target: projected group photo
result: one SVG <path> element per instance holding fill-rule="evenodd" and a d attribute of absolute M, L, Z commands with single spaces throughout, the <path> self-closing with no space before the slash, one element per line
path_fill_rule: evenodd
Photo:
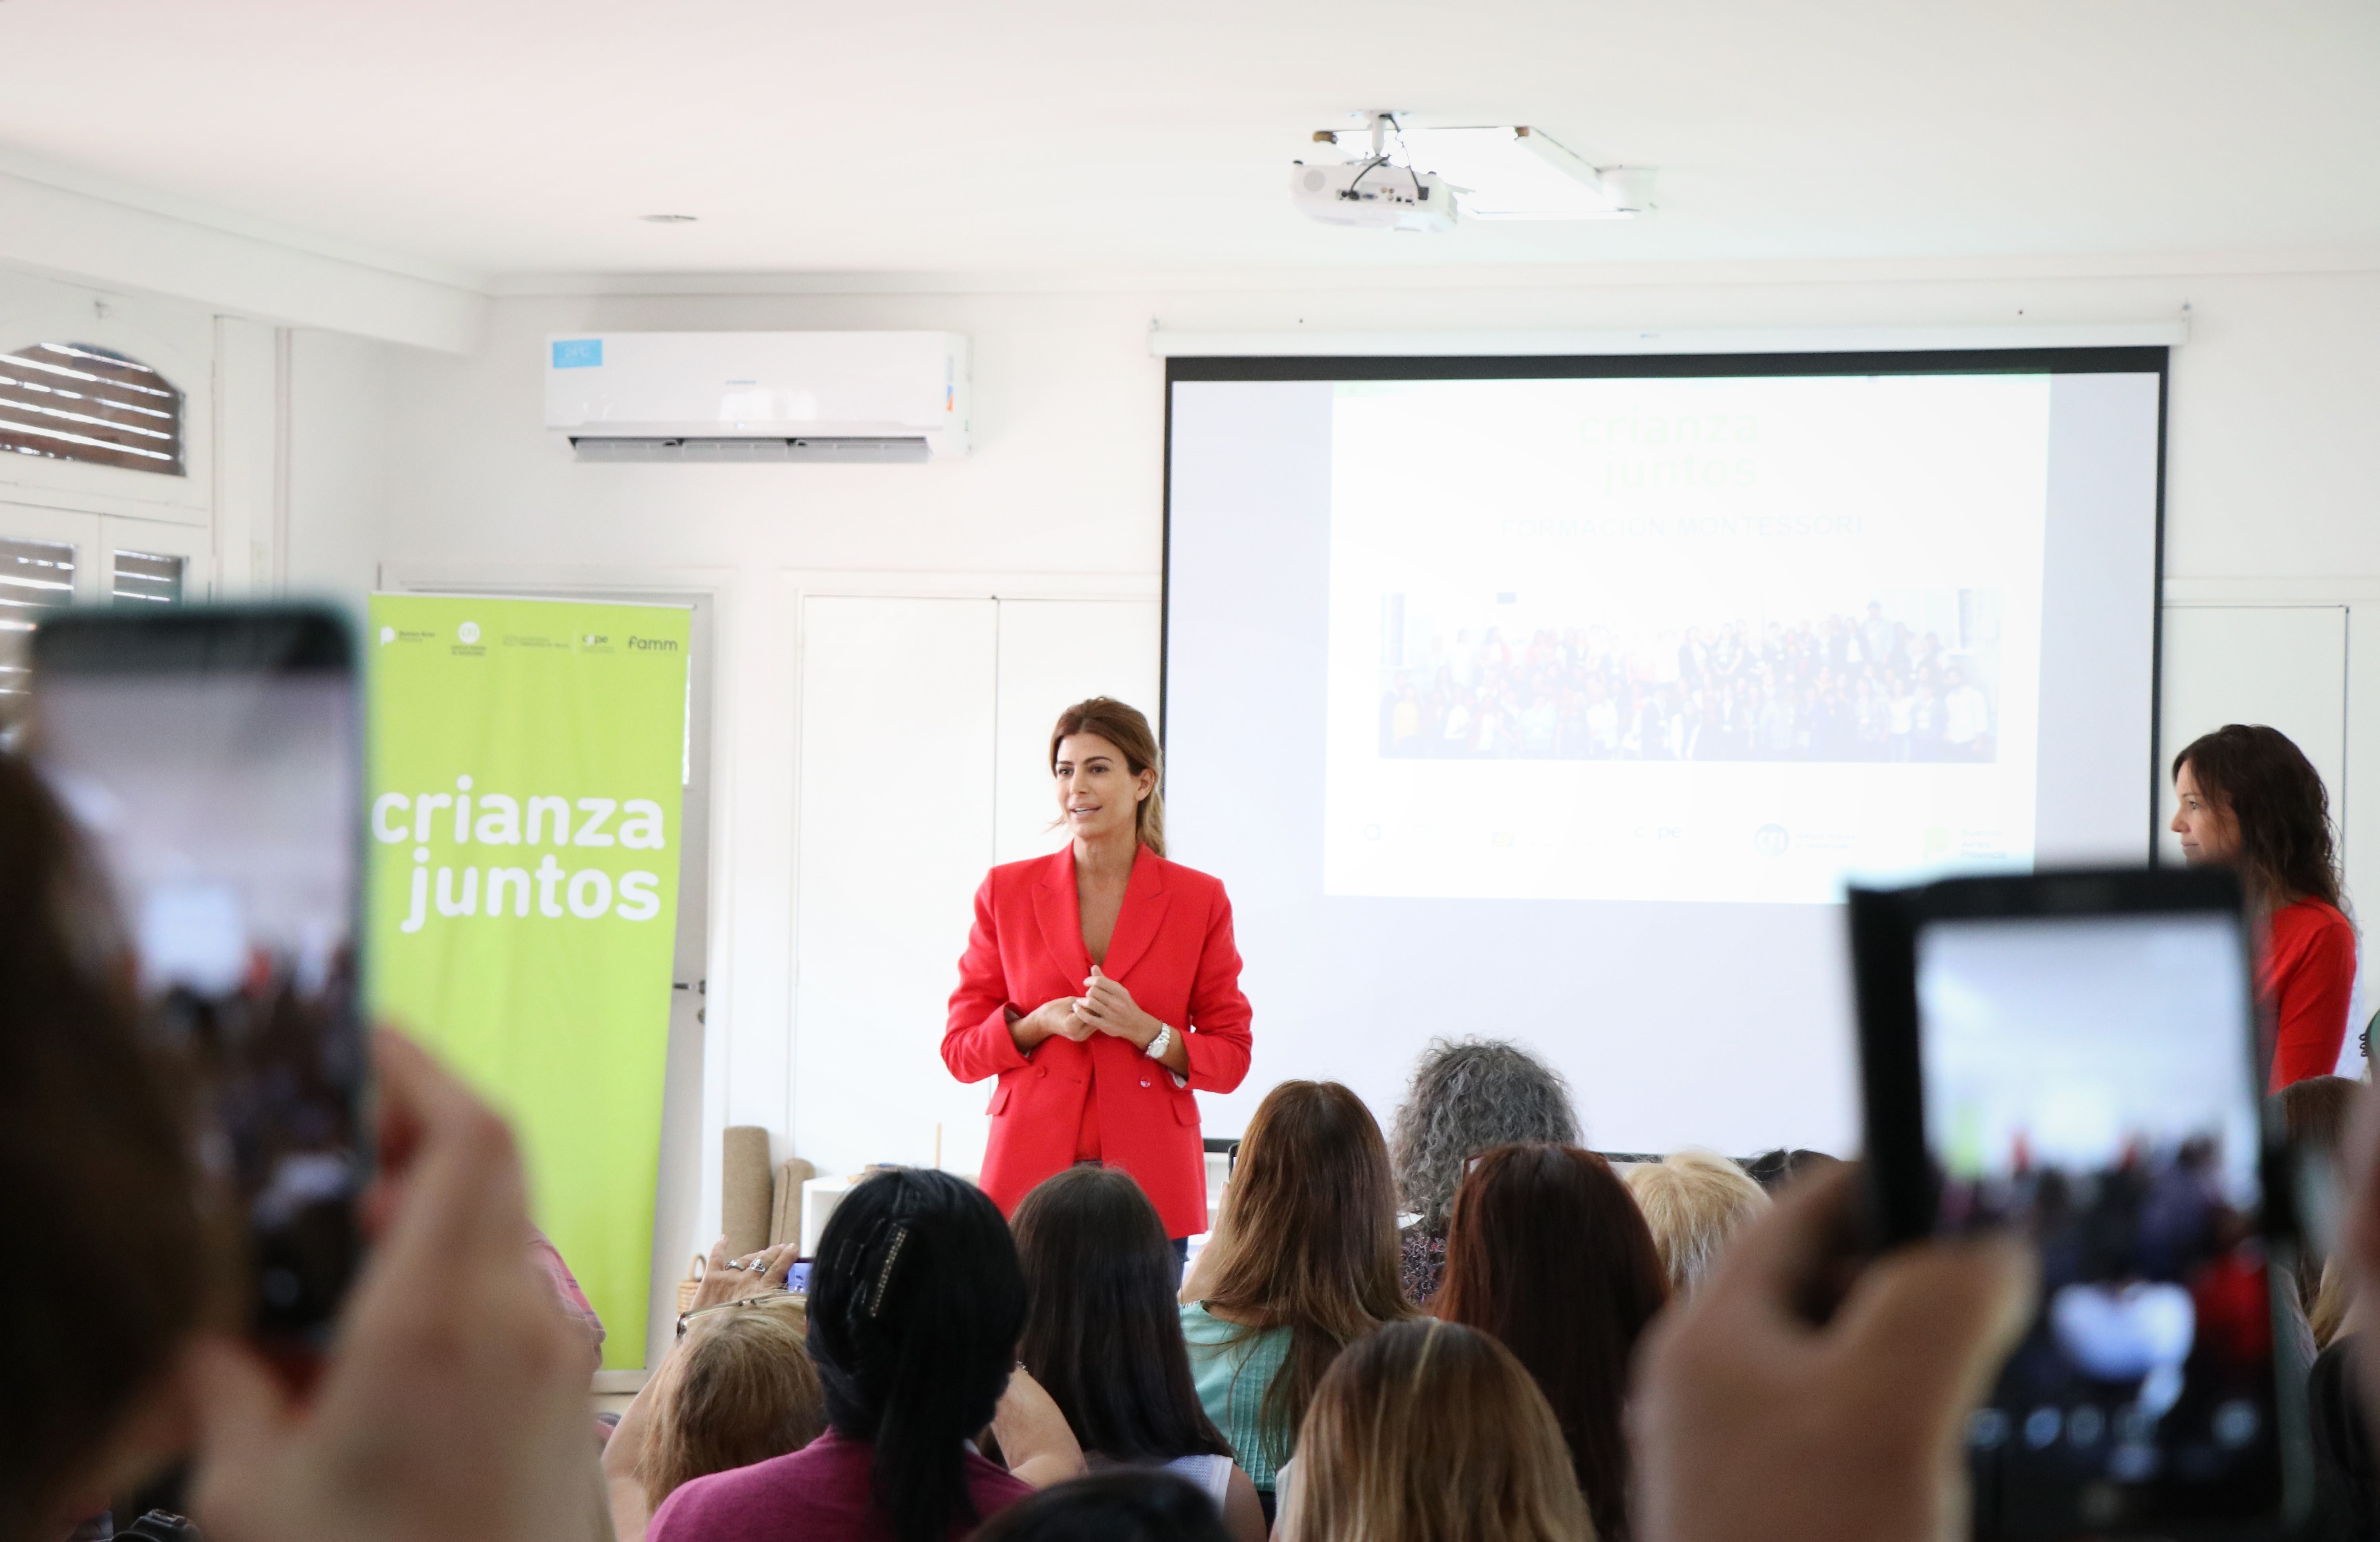
<path fill-rule="evenodd" d="M 1465 605 L 1404 592 L 1383 595 L 1378 753 L 1388 759 L 1694 760 L 1763 762 L 1996 762 L 1998 744 L 1998 591 L 1970 589 L 1913 591 L 1869 599 L 1863 607 L 1825 611 L 1764 606 L 1749 614 L 1628 618 L 1520 604 L 1516 594 Z"/>

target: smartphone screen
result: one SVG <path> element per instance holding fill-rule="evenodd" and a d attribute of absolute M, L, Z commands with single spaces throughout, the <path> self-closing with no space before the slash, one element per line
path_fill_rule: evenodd
<path fill-rule="evenodd" d="M 166 617 L 76 614 L 42 626 L 34 644 L 34 756 L 108 869 L 136 951 L 140 990 L 155 1030 L 198 1084 L 201 1166 L 239 1208 L 249 1236 L 251 1326 L 262 1339 L 317 1342 L 326 1330 L 359 1257 L 352 1207 L 367 1171 L 359 1106 L 366 1062 L 358 1020 L 359 711 L 347 633 L 333 615 L 303 610 L 191 611 Z"/>
<path fill-rule="evenodd" d="M 1967 1430 L 1976 1481 L 1979 1533 L 2014 1535 L 2150 1521 L 2206 1522 L 2274 1513 L 2281 1492 L 2273 1314 L 2260 1231 L 2262 1111 L 2253 1062 L 2249 951 L 2236 914 L 2184 909 L 2165 913 L 1936 919 L 1915 933 L 1915 977 L 1925 1141 L 1940 1183 L 1938 1227 L 1948 1232 L 2013 1223 L 2039 1242 L 2042 1309 Z"/>

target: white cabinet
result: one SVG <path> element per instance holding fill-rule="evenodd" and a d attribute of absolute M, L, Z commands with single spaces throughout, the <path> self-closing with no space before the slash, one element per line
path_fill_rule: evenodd
<path fill-rule="evenodd" d="M 2169 606 L 2163 616 L 2158 764 L 2160 850 L 2166 861 L 2181 861 L 2178 839 L 2163 828 L 2176 811 L 2169 771 L 2175 755 L 2196 737 L 2228 723 L 2263 724 L 2280 730 L 2302 750 L 2325 781 L 2335 821 L 2344 830 L 2347 753 L 2349 612 L 2343 605 Z"/>

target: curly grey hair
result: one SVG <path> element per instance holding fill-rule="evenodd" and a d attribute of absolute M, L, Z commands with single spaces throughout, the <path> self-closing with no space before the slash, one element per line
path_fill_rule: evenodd
<path fill-rule="evenodd" d="M 1422 1228 L 1433 1233 L 1444 1232 L 1454 1194 L 1472 1158 L 1497 1146 L 1525 1140 L 1577 1145 L 1581 1136 L 1565 1081 L 1557 1073 L 1516 1045 L 1500 1039 L 1433 1040 L 1418 1063 L 1406 1099 L 1395 1115 L 1390 1151 L 1402 1208 L 1420 1216 Z"/>

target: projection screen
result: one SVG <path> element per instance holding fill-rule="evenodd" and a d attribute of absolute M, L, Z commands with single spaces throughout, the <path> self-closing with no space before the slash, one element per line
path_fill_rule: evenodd
<path fill-rule="evenodd" d="M 2014 352 L 1453 359 L 1172 359 L 1169 369 L 1163 730 L 1171 855 L 1222 879 L 1232 899 L 1257 1038 L 1255 1068 L 1241 1092 L 1207 1102 L 1209 1132 L 1237 1131 L 1267 1087 L 1293 1075 L 1348 1082 L 1388 1124 L 1417 1054 L 1436 1037 L 1506 1037 L 1539 1052 L 1570 1081 L 1590 1145 L 1611 1151 L 1852 1149 L 1857 1114 L 1840 898 L 1845 882 L 2151 855 L 2165 348 Z"/>

